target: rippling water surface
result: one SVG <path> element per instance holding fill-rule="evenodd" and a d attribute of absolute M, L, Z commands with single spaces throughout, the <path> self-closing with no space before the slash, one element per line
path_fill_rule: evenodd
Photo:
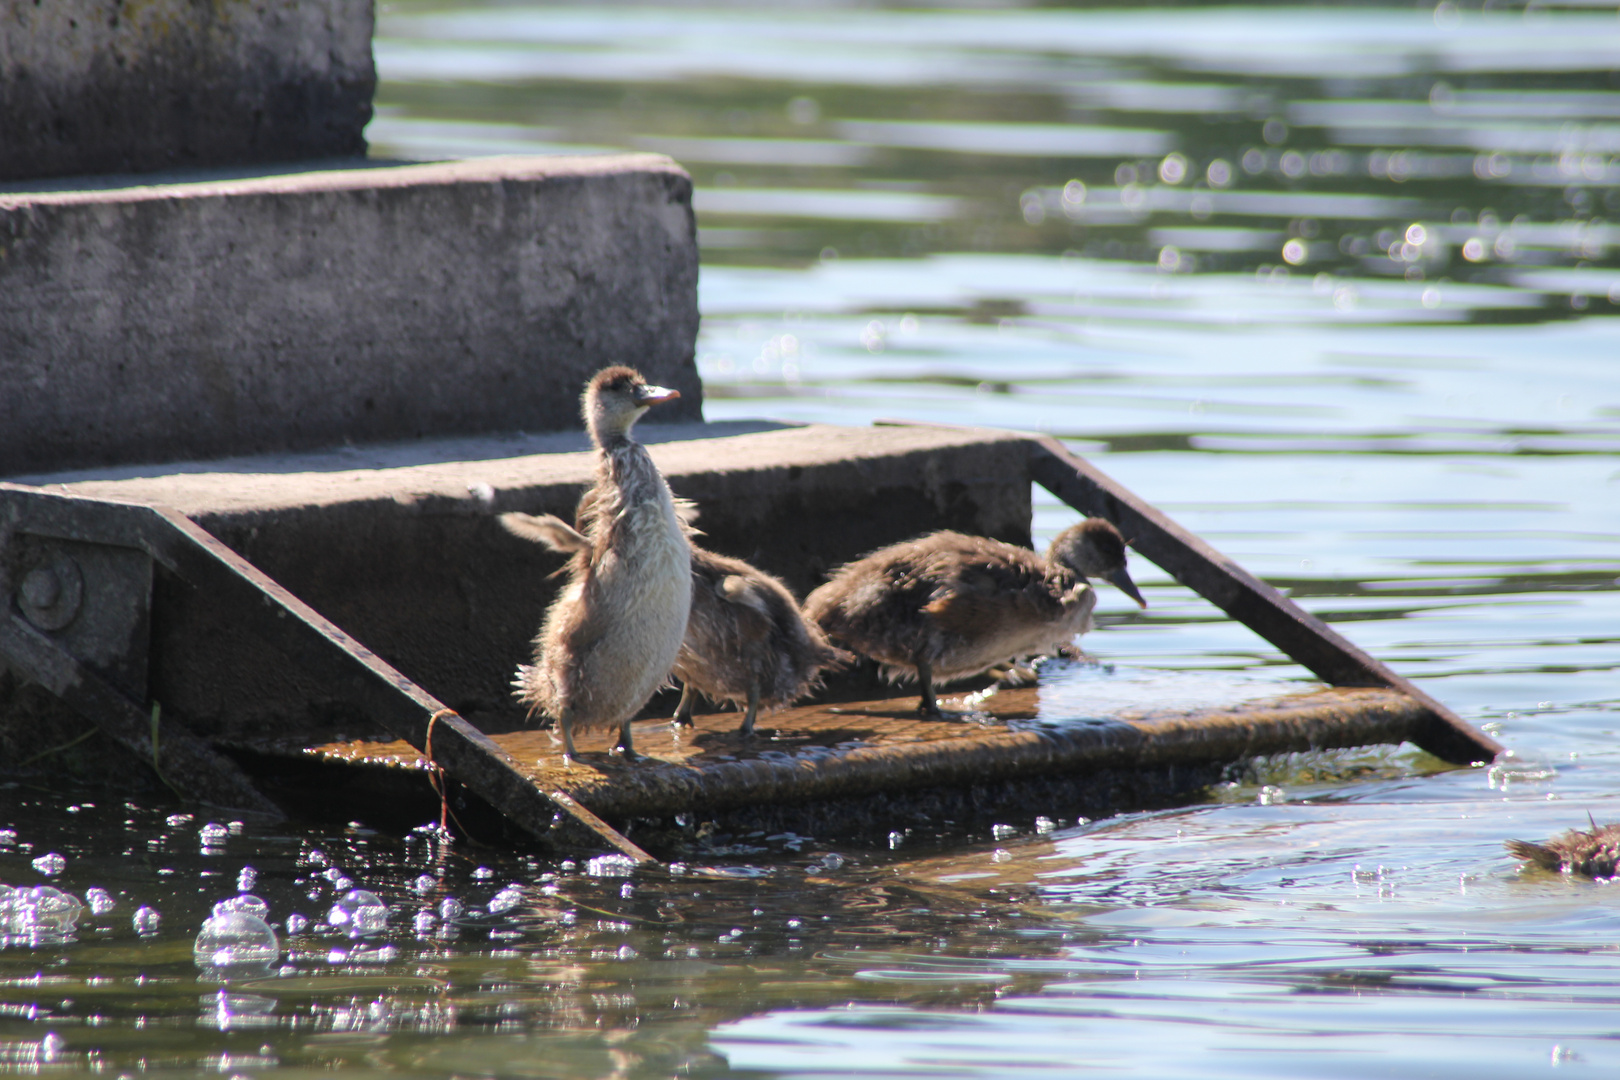
<path fill-rule="evenodd" d="M 0 882 L 108 894 L 76 917 L 15 922 L 0 951 L 0 1070 L 255 1076 L 340 1068 L 430 1076 L 888 1075 L 1521 1076 L 1558 1066 L 1601 1074 L 1620 1065 L 1620 897 L 1614 886 L 1516 870 L 1500 842 L 1620 817 L 1620 322 L 1620 87 L 1612 69 L 1620 28 L 1612 4 L 1479 5 L 939 10 L 822 4 L 724 7 L 397 3 L 380 12 L 374 154 L 408 158 L 634 148 L 670 153 L 693 173 L 703 256 L 700 358 L 710 419 L 763 416 L 859 424 L 885 417 L 1048 430 L 1504 741 L 1515 756 L 1490 768 L 1451 769 L 1407 746 L 1254 761 L 1187 808 L 1081 822 L 1062 814 L 948 836 L 909 820 L 875 848 L 794 836 L 721 836 L 692 823 L 681 867 L 629 876 L 613 861 L 550 862 L 433 838 L 224 822 L 90 793 L 75 803 L 18 785 L 0 809 Z M 1105 626 L 1087 645 L 1109 667 L 1048 672 L 1042 709 L 1059 719 L 1107 701 L 1306 678 L 1266 645 L 1139 559 L 1149 611 L 1104 593 Z M 266 968 L 198 966 L 193 947 L 211 907 L 245 889 L 265 900 L 280 952 Z M 381 932 L 350 938 L 327 911 L 349 889 L 373 891 L 390 916 Z M 1073 517 L 1038 491 L 1037 533 L 1048 537 Z"/>

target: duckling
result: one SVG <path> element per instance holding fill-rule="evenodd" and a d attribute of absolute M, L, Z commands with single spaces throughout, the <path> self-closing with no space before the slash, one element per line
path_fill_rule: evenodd
<path fill-rule="evenodd" d="M 601 370 L 588 383 L 582 401 L 585 422 L 596 450 L 596 477 L 580 503 L 577 529 L 553 515 L 502 514 L 501 525 L 514 534 L 573 554 L 565 569 L 569 581 L 547 611 L 535 642 L 535 663 L 518 667 L 515 696 L 531 710 L 552 716 L 562 732 L 567 761 L 577 757 L 572 731 L 618 726 L 623 754 L 634 759 L 630 720 L 666 680 L 682 644 L 691 604 L 691 549 L 669 487 L 645 449 L 630 436 L 631 427 L 652 405 L 679 398 L 678 391 L 650 385 L 632 368 L 617 366 Z"/>
<path fill-rule="evenodd" d="M 1541 844 L 1518 840 L 1505 840 L 1505 848 L 1516 858 L 1539 866 L 1549 871 L 1579 874 L 1595 878 L 1613 878 L 1620 869 L 1620 823 L 1598 826 L 1589 814 L 1590 831 L 1569 830 Z"/>
<path fill-rule="evenodd" d="M 916 676 L 921 690 L 920 713 L 940 717 L 934 685 L 978 674 L 1015 658 L 1058 649 L 1092 626 L 1090 615 L 1096 599 L 1086 580 L 1089 576 L 1108 580 L 1144 608 L 1147 604 L 1125 570 L 1125 543 L 1112 523 L 1092 517 L 1066 529 L 1055 538 L 1044 557 L 1031 550 L 994 540 L 944 531 L 884 548 L 840 568 L 807 598 L 804 611 L 834 642 L 879 661 L 890 680 Z"/>
<path fill-rule="evenodd" d="M 805 619 L 796 600 L 782 581 L 741 560 L 710 552 L 692 545 L 692 606 L 685 637 L 672 674 L 684 684 L 674 723 L 691 726 L 694 701 L 698 692 L 713 700 L 747 705 L 739 733 L 751 736 L 760 708 L 773 709 L 788 705 L 818 685 L 821 670 L 849 661 L 849 655 L 829 644 L 819 627 Z"/>

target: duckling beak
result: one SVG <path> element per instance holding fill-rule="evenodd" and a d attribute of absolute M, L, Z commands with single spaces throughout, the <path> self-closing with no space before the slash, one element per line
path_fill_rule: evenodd
<path fill-rule="evenodd" d="M 644 385 L 636 389 L 635 398 L 638 404 L 645 405 L 652 405 L 677 399 L 681 396 L 678 390 L 652 385 Z"/>
<path fill-rule="evenodd" d="M 1136 602 L 1144 609 L 1148 606 L 1146 601 L 1128 574 L 1124 567 L 1120 568 L 1106 574 L 1104 578 Z"/>

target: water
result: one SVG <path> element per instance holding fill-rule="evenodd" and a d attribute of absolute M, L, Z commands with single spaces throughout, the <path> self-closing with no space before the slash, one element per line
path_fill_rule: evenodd
<path fill-rule="evenodd" d="M 415 835 L 213 819 L 198 810 L 14 785 L 0 803 L 0 882 L 69 893 L 83 908 L 5 937 L 0 953 L 0 1070 L 267 1076 L 337 1068 L 428 1076 L 1063 1075 L 1110 1070 L 1160 1077 L 1523 1075 L 1554 1067 L 1613 1069 L 1620 899 L 1614 886 L 1517 871 L 1500 842 L 1620 817 L 1620 407 L 1617 230 L 1620 130 L 1612 6 L 1487 6 L 975 11 L 833 6 L 658 8 L 400 3 L 380 13 L 374 153 L 411 158 L 594 147 L 670 151 L 697 181 L 707 415 L 863 423 L 884 417 L 1047 430 L 1500 738 L 1516 756 L 1489 769 L 1449 770 L 1408 746 L 1308 754 L 1250 763 L 1189 808 L 1088 822 L 1053 813 L 965 836 L 906 821 L 867 847 L 798 836 L 723 836 L 691 822 L 677 868 L 629 873 L 613 861 L 549 861 Z M 1148 612 L 1106 590 L 1090 651 L 1112 667 L 1048 672 L 1042 711 L 1080 715 L 1100 702 L 1277 684 L 1305 673 L 1139 559 Z M 253 971 L 197 962 L 196 939 L 217 905 L 251 891 L 267 908 L 236 942 L 278 955 Z M 1047 538 L 1073 517 L 1037 490 L 1037 533 Z M 333 907 L 365 913 L 365 935 L 331 924 Z"/>

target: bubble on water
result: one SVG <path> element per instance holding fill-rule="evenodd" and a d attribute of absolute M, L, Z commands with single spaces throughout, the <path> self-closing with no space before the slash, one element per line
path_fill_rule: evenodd
<path fill-rule="evenodd" d="M 252 866 L 245 866 L 239 872 L 237 879 L 237 888 L 239 892 L 244 893 L 252 892 L 257 880 L 257 872 Z"/>
<path fill-rule="evenodd" d="M 52 852 L 32 860 L 33 867 L 40 873 L 48 877 L 52 877 L 62 872 L 66 865 L 66 859 L 58 853 Z"/>
<path fill-rule="evenodd" d="M 109 892 L 99 887 L 91 887 L 85 891 L 85 900 L 92 913 L 98 916 L 106 914 L 115 908 L 117 901 Z"/>
<path fill-rule="evenodd" d="M 441 918 L 448 921 L 458 917 L 464 912 L 464 906 L 460 900 L 454 897 L 445 897 L 438 906 L 438 911 Z"/>
<path fill-rule="evenodd" d="M 239 911 L 227 911 L 214 915 L 205 921 L 194 943 L 193 957 L 197 967 L 205 968 L 267 967 L 278 959 L 280 952 L 279 943 L 273 930 L 262 918 Z"/>
<path fill-rule="evenodd" d="M 1055 830 L 1056 824 L 1054 820 L 1043 815 L 1036 818 L 1034 824 L 1036 833 L 1042 835 L 1050 834 Z"/>
<path fill-rule="evenodd" d="M 626 855 L 614 853 L 597 856 L 588 861 L 586 871 L 591 877 L 621 877 L 630 875 L 637 865 L 635 860 Z"/>
<path fill-rule="evenodd" d="M 340 868 L 336 867 L 330 867 L 322 872 L 322 877 L 331 882 L 335 882 L 345 877 L 344 871 Z"/>
<path fill-rule="evenodd" d="M 413 931 L 419 935 L 426 934 L 431 931 L 436 921 L 435 916 L 431 910 L 423 909 L 416 912 L 413 918 Z"/>
<path fill-rule="evenodd" d="M 221 849 L 230 832 L 227 826 L 212 822 L 204 825 L 199 831 L 199 843 L 205 853 L 213 852 Z"/>
<path fill-rule="evenodd" d="M 669 863 L 667 868 L 669 873 L 673 876 L 683 876 L 688 873 L 688 868 L 687 864 L 679 862 Z"/>
<path fill-rule="evenodd" d="M 484 866 L 480 866 L 473 871 L 471 876 L 473 880 L 480 881 L 491 880 L 495 876 L 493 870 Z"/>
<path fill-rule="evenodd" d="M 568 859 L 562 861 L 559 865 L 559 870 L 563 872 L 572 872 L 577 868 L 577 864 L 573 859 Z"/>
<path fill-rule="evenodd" d="M 141 906 L 134 914 L 132 918 L 132 924 L 135 931 L 142 936 L 151 936 L 158 933 L 161 925 L 161 914 L 157 909 L 147 906 Z"/>
<path fill-rule="evenodd" d="M 905 834 L 900 831 L 891 831 L 887 837 L 888 846 L 891 850 L 896 849 L 904 842 Z"/>
<path fill-rule="evenodd" d="M 369 891 L 356 889 L 346 892 L 330 909 L 327 916 L 327 922 L 352 937 L 368 936 L 382 932 L 386 927 L 388 915 L 387 908 L 375 894 Z"/>
<path fill-rule="evenodd" d="M 217 903 L 212 908 L 213 915 L 218 916 L 231 913 L 239 913 L 263 920 L 267 918 L 269 911 L 269 904 L 257 896 L 245 893 Z"/>
<path fill-rule="evenodd" d="M 390 962 L 398 958 L 399 950 L 390 944 L 378 947 L 357 947 L 351 950 L 348 956 L 349 962 L 378 964 Z"/>
<path fill-rule="evenodd" d="M 624 899 L 629 899 L 634 896 L 635 888 L 632 883 L 626 882 L 621 886 L 619 896 Z"/>
<path fill-rule="evenodd" d="M 1260 790 L 1257 796 L 1257 802 L 1261 805 L 1280 805 L 1288 802 L 1288 796 L 1282 788 L 1271 785 L 1264 785 Z"/>
<path fill-rule="evenodd" d="M 309 921 L 307 917 L 298 913 L 292 913 L 284 921 L 286 932 L 290 935 L 299 934 L 308 927 Z"/>
<path fill-rule="evenodd" d="M 15 829 L 0 829 L 0 847 L 7 847 L 14 846 L 17 842 L 17 833 Z"/>
<path fill-rule="evenodd" d="M 340 894 L 345 893 L 353 889 L 354 883 L 351 879 L 345 876 L 340 876 L 331 882 L 334 891 Z"/>
<path fill-rule="evenodd" d="M 521 886 L 515 883 L 507 886 L 501 890 L 488 902 L 487 909 L 491 914 L 501 914 L 518 906 L 523 901 L 523 892 Z"/>
<path fill-rule="evenodd" d="M 83 909 L 83 905 L 77 897 L 49 885 L 19 889 L 9 888 L 0 897 L 0 936 L 54 939 L 59 939 L 70 933 Z"/>
<path fill-rule="evenodd" d="M 841 855 L 837 853 L 827 853 L 820 858 L 819 863 L 822 869 L 829 871 L 837 870 L 843 867 L 847 860 Z"/>
<path fill-rule="evenodd" d="M 993 850 L 991 858 L 992 862 L 999 863 L 1003 863 L 1011 860 L 1012 856 L 1010 852 L 1004 849 L 998 849 Z"/>
<path fill-rule="evenodd" d="M 187 824 L 193 820 L 193 815 L 186 813 L 178 813 L 170 815 L 166 818 L 166 824 L 173 829 Z"/>
<path fill-rule="evenodd" d="M 1003 840 L 1016 835 L 1018 831 L 1015 826 L 1008 824 L 993 824 L 991 829 L 992 835 L 995 840 Z"/>
<path fill-rule="evenodd" d="M 428 874 L 422 874 L 415 879 L 411 884 L 411 888 L 418 894 L 425 894 L 433 890 L 438 884 L 437 879 Z"/>

